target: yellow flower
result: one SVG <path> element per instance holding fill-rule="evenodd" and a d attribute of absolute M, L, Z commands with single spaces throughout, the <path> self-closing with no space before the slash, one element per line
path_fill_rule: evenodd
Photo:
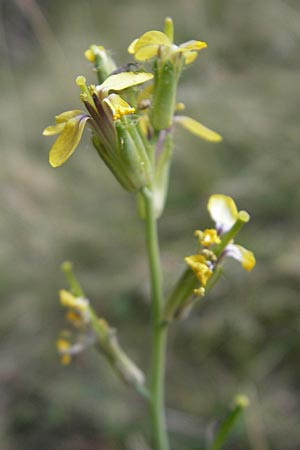
<path fill-rule="evenodd" d="M 256 263 L 255 257 L 252 251 L 248 250 L 245 248 L 239 245 L 235 244 L 228 244 L 225 250 L 224 254 L 233 258 L 240 262 L 243 268 L 247 271 L 251 271 L 254 267 Z"/>
<path fill-rule="evenodd" d="M 206 259 L 204 255 L 199 254 L 195 254 L 185 258 L 185 261 L 188 265 L 193 271 L 200 282 L 201 287 L 193 292 L 199 295 L 204 295 L 205 291 L 205 287 L 209 279 L 213 275 L 213 270 L 209 266 L 210 262 Z"/>
<path fill-rule="evenodd" d="M 89 303 L 87 299 L 80 297 L 76 297 L 71 293 L 68 291 L 64 290 L 60 290 L 59 294 L 60 300 L 61 305 L 67 308 L 74 309 L 78 310 L 80 312 L 84 312 L 88 309 Z"/>
<path fill-rule="evenodd" d="M 220 194 L 215 194 L 210 197 L 208 203 L 207 208 L 213 221 L 214 221 L 219 234 L 223 234 L 229 230 L 234 224 L 239 218 L 244 222 L 249 222 L 250 218 L 249 214 L 245 211 L 241 211 L 239 212 L 234 201 L 231 197 Z"/>
<path fill-rule="evenodd" d="M 173 24 L 172 19 L 168 18 L 165 21 L 165 27 L 164 32 L 154 30 L 146 32 L 140 37 L 132 42 L 128 49 L 129 53 L 134 55 L 137 61 L 145 61 L 157 57 L 154 63 L 154 86 L 152 98 L 152 108 L 150 114 L 151 124 L 155 131 L 159 131 L 172 128 L 172 124 L 179 124 L 190 132 L 199 137 L 210 142 L 219 142 L 223 139 L 220 134 L 191 118 L 183 115 L 177 115 L 177 112 L 183 108 L 177 108 L 176 102 L 177 84 L 184 65 L 192 63 L 196 58 L 199 51 L 207 47 L 206 43 L 202 41 L 190 40 L 178 46 L 173 43 Z"/>
<path fill-rule="evenodd" d="M 65 339 L 67 338 L 60 337 L 57 341 L 56 343 L 57 349 L 59 353 L 61 362 L 61 364 L 66 365 L 70 364 L 71 360 L 71 356 L 68 352 L 71 347 L 69 340 Z"/>
<path fill-rule="evenodd" d="M 231 257 L 240 262 L 243 268 L 247 271 L 251 271 L 255 265 L 256 261 L 253 253 L 240 245 L 234 244 L 233 239 L 243 224 L 249 221 L 250 217 L 246 211 L 238 211 L 234 200 L 230 197 L 219 194 L 210 196 L 208 203 L 208 209 L 210 214 L 216 225 L 216 229 L 197 230 L 193 233 L 198 239 L 201 247 L 199 253 L 185 258 L 185 261 L 195 274 L 200 283 L 200 287 L 194 290 L 195 294 L 201 296 L 205 295 L 205 288 L 209 279 L 211 278 L 222 258 L 226 256 Z"/>
<path fill-rule="evenodd" d="M 78 311 L 70 310 L 66 312 L 66 320 L 68 320 L 74 327 L 78 328 L 82 328 L 86 325 L 81 314 Z"/>
<path fill-rule="evenodd" d="M 98 80 L 100 84 L 111 74 L 115 71 L 117 67 L 109 52 L 103 46 L 91 45 L 85 52 L 84 54 L 87 60 L 93 63 L 97 74 Z"/>
<path fill-rule="evenodd" d="M 197 230 L 195 231 L 194 235 L 199 238 L 199 243 L 204 247 L 208 247 L 214 244 L 218 244 L 222 241 L 218 235 L 216 230 L 214 229 L 207 229 L 202 232 L 203 231 Z"/>
<path fill-rule="evenodd" d="M 106 57 L 107 54 L 105 48 L 102 46 L 91 45 L 84 53 L 84 55 L 88 61 L 92 62 L 96 62 L 95 61 L 97 55 L 101 56 Z"/>
<path fill-rule="evenodd" d="M 215 194 L 210 197 L 208 203 L 208 210 L 212 219 L 215 223 L 217 233 L 221 238 L 232 229 L 237 222 L 246 223 L 250 220 L 249 214 L 245 211 L 238 211 L 238 210 L 234 201 L 231 197 L 219 194 Z M 242 246 L 234 244 L 233 240 L 227 244 L 223 252 L 223 256 L 229 256 L 239 261 L 244 269 L 248 271 L 251 271 L 255 265 L 256 261 L 253 253 Z"/>
<path fill-rule="evenodd" d="M 123 116 L 128 114 L 132 114 L 135 112 L 135 108 L 131 107 L 126 101 L 122 99 L 119 95 L 115 94 L 110 94 L 108 97 L 103 100 L 109 107 L 112 113 L 113 119 L 114 121 L 119 119 Z"/>
<path fill-rule="evenodd" d="M 137 39 L 134 40 L 130 45 L 128 49 L 129 53 L 134 55 L 136 60 L 141 61 L 149 60 L 158 55 L 164 59 L 172 59 L 178 55 L 182 55 L 184 59 L 185 64 L 190 64 L 196 59 L 199 51 L 207 47 L 207 43 L 205 42 L 193 40 L 188 41 L 178 46 L 173 43 L 172 36 L 168 36 L 166 33 L 159 31 L 153 30 L 145 33 Z"/>
<path fill-rule="evenodd" d="M 90 324 L 91 318 L 91 314 L 88 299 L 81 297 L 75 296 L 70 292 L 66 290 L 60 290 L 59 293 L 60 304 L 65 308 L 69 309 L 66 314 L 66 319 L 73 324 L 76 328 L 86 328 Z"/>
<path fill-rule="evenodd" d="M 79 110 L 71 110 L 63 113 L 55 117 L 56 124 L 48 127 L 43 131 L 43 135 L 47 136 L 59 134 L 59 137 L 57 138 L 50 151 L 49 157 L 49 161 L 52 167 L 57 167 L 61 165 L 72 155 L 79 143 L 85 126 L 87 121 L 91 119 L 90 116 Z"/>
<path fill-rule="evenodd" d="M 87 87 L 85 78 L 81 76 L 76 78 L 76 83 L 82 90 L 81 98 L 89 113 L 89 115 L 79 110 L 67 111 L 55 117 L 55 125 L 46 128 L 43 133 L 45 136 L 59 134 L 59 136 L 51 148 L 49 156 L 49 162 L 54 167 L 60 166 L 66 162 L 69 157 L 73 154 L 80 141 L 85 125 L 89 123 L 93 131 L 99 138 L 102 146 L 110 153 L 117 151 L 117 134 L 114 126 L 114 122 L 123 116 L 129 114 L 133 114 L 135 110 L 116 93 L 128 88 L 145 82 L 151 79 L 153 75 L 149 73 L 139 73 L 128 72 L 109 76 L 101 85 Z"/>

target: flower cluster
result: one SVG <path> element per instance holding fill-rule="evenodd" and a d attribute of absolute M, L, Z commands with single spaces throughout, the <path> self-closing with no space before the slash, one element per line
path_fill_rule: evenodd
<path fill-rule="evenodd" d="M 246 211 L 238 211 L 235 202 L 231 197 L 219 194 L 215 194 L 210 197 L 208 203 L 208 210 L 211 217 L 215 224 L 215 228 L 204 229 L 204 231 L 196 230 L 194 234 L 198 241 L 198 252 L 185 257 L 187 267 L 181 275 L 167 299 L 164 309 L 162 322 L 165 324 L 172 322 L 172 320 L 186 317 L 197 302 L 201 298 L 212 288 L 219 279 L 222 272 L 222 262 L 225 257 L 231 257 L 239 261 L 246 271 L 250 271 L 254 268 L 256 261 L 253 253 L 240 245 L 234 243 L 234 239 L 245 223 L 249 222 L 250 216 Z"/>
<path fill-rule="evenodd" d="M 67 309 L 66 316 L 66 320 L 73 325 L 73 327 L 78 331 L 75 339 L 71 331 L 63 330 L 60 335 L 57 341 L 57 348 L 61 359 L 61 363 L 65 365 L 70 364 L 72 356 L 79 353 L 89 346 L 94 344 L 95 340 L 95 337 L 90 325 L 91 323 L 91 316 L 89 306 L 89 302 L 86 298 L 74 296 L 72 293 L 66 290 L 61 290 L 59 294 L 60 302 L 63 307 Z"/>
<path fill-rule="evenodd" d="M 207 48 L 207 43 L 200 41 L 192 40 L 176 46 L 173 41 L 173 21 L 167 17 L 164 32 L 153 30 L 145 33 L 130 44 L 128 51 L 139 62 L 118 68 L 108 51 L 103 46 L 91 45 L 85 53 L 87 60 L 94 64 L 99 83 L 87 85 L 85 77 L 79 75 L 75 80 L 81 91 L 80 98 L 86 110 L 70 110 L 55 116 L 55 124 L 46 128 L 43 133 L 45 136 L 58 135 L 50 151 L 49 162 L 54 167 L 59 167 L 69 159 L 80 142 L 85 127 L 90 128 L 92 143 L 100 156 L 119 182 L 126 190 L 139 193 L 146 187 L 152 190 L 155 201 L 156 216 L 159 216 L 163 210 L 169 181 L 169 170 L 172 154 L 172 139 L 174 127 L 178 124 L 190 132 L 210 142 L 219 142 L 222 138 L 219 134 L 193 119 L 180 113 L 185 107 L 183 103 L 178 103 L 176 98 L 178 81 L 184 66 L 189 65 L 195 60 L 200 50 Z M 151 62 L 152 71 L 146 71 L 142 64 Z M 143 217 L 143 205 L 140 203 L 140 212 Z"/>
<path fill-rule="evenodd" d="M 59 293 L 60 304 L 67 310 L 66 315 L 66 319 L 77 332 L 73 334 L 70 330 L 63 330 L 60 334 L 56 343 L 62 365 L 68 365 L 73 357 L 89 347 L 94 346 L 105 358 L 119 377 L 127 384 L 131 385 L 136 389 L 143 392 L 145 382 L 145 378 L 143 373 L 127 355 L 120 346 L 118 341 L 116 332 L 108 323 L 104 318 L 97 316 L 89 301 L 85 296 L 73 272 L 72 265 L 70 262 L 63 262 L 62 268 L 70 285 L 70 291 L 62 289 Z"/>
<path fill-rule="evenodd" d="M 112 171 L 124 188 L 130 191 L 135 191 L 148 184 L 150 180 L 150 161 L 142 141 L 136 145 L 135 138 L 135 131 L 136 125 L 132 117 L 136 110 L 118 94 L 122 91 L 143 83 L 151 79 L 153 75 L 149 73 L 138 73 L 128 72 L 109 76 L 102 84 L 87 86 L 85 77 L 81 76 L 77 77 L 76 82 L 81 90 L 81 99 L 85 106 L 88 113 L 78 110 L 68 111 L 56 116 L 56 125 L 45 128 L 44 135 L 60 134 L 50 150 L 49 158 L 50 164 L 54 167 L 61 166 L 74 152 L 81 138 L 85 125 L 89 125 L 92 131 L 92 137 L 93 143 L 103 160 Z M 126 120 L 127 115 L 132 119 Z"/>
<path fill-rule="evenodd" d="M 215 223 L 215 228 L 195 231 L 195 235 L 198 239 L 200 249 L 198 253 L 184 258 L 187 264 L 195 274 L 200 283 L 200 287 L 194 290 L 194 293 L 201 296 L 205 294 L 205 289 L 217 266 L 225 256 L 231 257 L 239 261 L 246 271 L 251 271 L 255 265 L 255 258 L 253 253 L 240 245 L 234 243 L 233 239 L 244 224 L 248 222 L 250 218 L 249 214 L 245 211 L 238 211 L 235 202 L 231 197 L 219 194 L 210 196 L 208 203 L 208 210 L 212 219 Z"/>

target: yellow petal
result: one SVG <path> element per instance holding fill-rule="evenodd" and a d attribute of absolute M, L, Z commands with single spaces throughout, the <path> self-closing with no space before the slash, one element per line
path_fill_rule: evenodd
<path fill-rule="evenodd" d="M 140 60 L 140 61 L 144 60 L 149 59 L 156 55 L 159 46 L 171 46 L 172 44 L 170 40 L 166 34 L 162 32 L 153 30 L 143 34 L 140 38 L 133 41 L 128 48 L 128 52 L 135 55 L 136 59 Z"/>
<path fill-rule="evenodd" d="M 129 105 L 126 101 L 122 99 L 119 95 L 115 94 L 111 94 L 103 100 L 109 107 L 112 113 L 114 121 L 118 119 L 124 115 L 131 114 L 135 112 L 135 109 Z"/>
<path fill-rule="evenodd" d="M 135 52 L 135 59 L 138 61 L 145 61 L 153 58 L 157 55 L 158 51 L 159 45 L 155 44 L 151 44 L 151 45 L 144 46 L 139 49 Z"/>
<path fill-rule="evenodd" d="M 56 123 L 61 123 L 66 122 L 71 119 L 77 116 L 85 114 L 83 111 L 79 110 L 71 110 L 62 113 L 56 116 L 55 115 L 55 119 Z"/>
<path fill-rule="evenodd" d="M 202 41 L 190 40 L 180 45 L 179 48 L 187 51 L 199 51 L 207 47 L 207 43 Z"/>
<path fill-rule="evenodd" d="M 69 120 L 65 125 L 61 133 L 54 143 L 50 151 L 49 157 L 49 161 L 52 167 L 56 167 L 60 166 L 72 155 L 76 148 L 80 140 L 86 123 L 90 116 L 85 115 L 85 116 L 80 115 Z"/>
<path fill-rule="evenodd" d="M 61 132 L 65 126 L 65 123 L 57 123 L 56 125 L 50 126 L 49 126 L 43 130 L 43 135 L 48 136 L 57 134 Z"/>
<path fill-rule="evenodd" d="M 183 52 L 185 64 L 187 65 L 190 64 L 197 58 L 198 54 L 196 51 L 186 51 L 188 52 Z"/>
<path fill-rule="evenodd" d="M 191 118 L 186 116 L 177 116 L 176 115 L 175 120 L 177 122 L 190 132 L 203 139 L 212 142 L 219 142 L 222 140 L 222 136 L 214 131 L 208 128 L 202 124 Z"/>
<path fill-rule="evenodd" d="M 247 271 L 251 271 L 254 267 L 256 263 L 255 257 L 252 251 L 248 250 L 245 248 L 239 245 L 233 244 L 229 244 L 226 248 L 226 255 L 231 257 L 239 261 L 244 269 Z"/>
<path fill-rule="evenodd" d="M 208 247 L 215 244 L 219 244 L 221 241 L 220 237 L 218 235 L 216 230 L 214 229 L 205 229 L 203 232 L 197 229 L 194 233 L 195 236 L 199 238 L 199 244 L 205 247 Z"/>
<path fill-rule="evenodd" d="M 139 39 L 138 38 L 136 39 L 129 45 L 128 49 L 128 53 L 130 54 L 134 54 L 135 52 L 135 46 Z"/>
<path fill-rule="evenodd" d="M 75 297 L 71 292 L 64 290 L 60 290 L 59 292 L 59 296 L 61 305 L 67 308 L 76 309 L 80 311 L 84 311 L 88 308 L 88 304 L 89 304 L 88 300 L 82 297 Z"/>
<path fill-rule="evenodd" d="M 56 343 L 57 348 L 60 355 L 61 363 L 64 365 L 68 365 L 71 361 L 71 357 L 69 353 L 68 355 L 68 350 L 69 350 L 71 346 L 69 341 L 62 338 L 59 338 Z"/>
<path fill-rule="evenodd" d="M 140 72 L 141 73 L 127 72 L 123 72 L 109 76 L 101 85 L 96 86 L 97 93 L 103 91 L 107 93 L 112 90 L 117 92 L 125 89 L 145 82 L 153 78 L 153 74 Z"/>
<path fill-rule="evenodd" d="M 228 231 L 234 224 L 238 218 L 239 214 L 236 205 L 234 201 L 231 197 L 220 194 L 215 194 L 210 197 L 208 203 L 207 207 L 211 217 L 214 222 L 216 223 L 217 227 L 222 229 L 222 233 Z"/>
<path fill-rule="evenodd" d="M 65 124 L 68 120 L 77 116 L 84 115 L 85 113 L 79 110 L 71 110 L 62 113 L 56 116 L 55 115 L 55 120 L 56 124 L 52 126 L 46 127 L 43 132 L 43 135 L 47 136 L 54 135 L 60 133 L 63 129 L 65 125 Z"/>
<path fill-rule="evenodd" d="M 195 254 L 185 258 L 185 261 L 187 264 L 193 271 L 197 277 L 200 282 L 202 287 L 205 287 L 209 278 L 210 278 L 213 272 L 212 271 L 207 265 L 207 262 L 204 256 L 199 254 Z"/>
<path fill-rule="evenodd" d="M 169 46 L 172 45 L 172 44 L 170 40 L 166 34 L 160 31 L 153 30 L 145 33 L 139 38 L 137 43 L 135 45 L 135 51 L 136 51 L 140 48 L 146 45 L 152 45 L 152 44 Z"/>
<path fill-rule="evenodd" d="M 74 306 L 76 301 L 76 297 L 70 292 L 63 289 L 59 291 L 59 296 L 61 305 L 68 308 L 74 308 Z"/>
<path fill-rule="evenodd" d="M 183 53 L 185 60 L 185 64 L 189 64 L 191 63 L 197 58 L 198 54 L 197 52 L 207 47 L 207 43 L 206 42 L 191 40 L 184 43 L 179 46 L 179 50 Z"/>

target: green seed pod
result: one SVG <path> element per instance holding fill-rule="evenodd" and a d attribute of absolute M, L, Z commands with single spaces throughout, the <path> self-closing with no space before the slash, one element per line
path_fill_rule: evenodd
<path fill-rule="evenodd" d="M 169 128 L 172 124 L 176 101 L 176 95 L 178 80 L 178 71 L 175 64 L 169 60 L 162 60 L 158 59 L 154 65 L 154 85 L 151 121 L 153 128 L 157 131 Z"/>
<path fill-rule="evenodd" d="M 142 141 L 138 137 L 134 128 L 137 125 L 123 123 L 121 120 L 115 122 L 116 131 L 117 131 L 119 147 L 118 149 L 117 162 L 118 168 L 125 172 L 126 175 L 129 180 L 129 185 L 126 189 L 133 191 L 138 191 L 149 184 L 151 180 L 151 165 Z"/>

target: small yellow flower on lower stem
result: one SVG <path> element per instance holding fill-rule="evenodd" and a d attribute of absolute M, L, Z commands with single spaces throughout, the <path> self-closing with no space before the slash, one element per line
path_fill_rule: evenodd
<path fill-rule="evenodd" d="M 215 223 L 217 232 L 220 237 L 221 241 L 224 235 L 228 234 L 234 227 L 237 222 L 245 224 L 250 220 L 249 214 L 244 210 L 239 211 L 234 201 L 231 197 L 220 194 L 210 196 L 207 207 L 211 217 Z M 253 252 L 239 245 L 235 244 L 233 240 L 227 244 L 223 251 L 222 255 L 231 257 L 240 262 L 242 266 L 246 271 L 250 271 L 254 268 L 256 261 Z"/>
<path fill-rule="evenodd" d="M 245 222 L 250 219 L 250 216 L 244 211 L 238 211 L 237 207 L 234 201 L 230 196 L 226 196 L 221 194 L 215 194 L 210 197 L 208 203 L 207 208 L 212 219 L 214 221 L 219 234 L 223 234 L 228 231 L 234 224 L 240 216 L 240 215 L 245 216 Z M 248 220 L 246 219 L 246 215 L 248 218 Z"/>
<path fill-rule="evenodd" d="M 213 272 L 209 267 L 209 262 L 204 256 L 200 254 L 196 254 L 185 258 L 185 261 L 188 265 L 193 271 L 200 282 L 201 286 L 197 289 L 194 290 L 194 293 L 200 296 L 204 295 L 205 291 L 205 287 L 210 277 L 212 276 Z"/>
<path fill-rule="evenodd" d="M 249 214 L 245 211 L 238 211 L 234 200 L 230 197 L 218 194 L 211 196 L 208 202 L 208 209 L 210 214 L 216 225 L 216 229 L 197 230 L 193 233 L 199 239 L 200 249 L 199 254 L 194 255 L 184 258 L 187 264 L 195 274 L 200 283 L 200 287 L 193 292 L 198 295 L 204 295 L 206 284 L 213 274 L 223 258 L 227 256 L 235 259 L 240 262 L 243 268 L 247 271 L 251 271 L 255 265 L 256 261 L 253 252 L 241 246 L 234 243 L 233 239 L 244 223 L 248 222 L 250 218 Z"/>
<path fill-rule="evenodd" d="M 56 343 L 57 348 L 60 355 L 61 364 L 66 365 L 70 364 L 71 360 L 71 356 L 68 352 L 71 346 L 69 340 L 65 339 L 67 338 L 59 338 Z"/>
<path fill-rule="evenodd" d="M 225 255 L 233 258 L 240 262 L 243 268 L 247 271 L 251 271 L 254 267 L 256 263 L 255 257 L 252 251 L 248 250 L 245 248 L 239 245 L 235 244 L 230 244 L 226 247 L 225 251 Z"/>
<path fill-rule="evenodd" d="M 60 300 L 61 305 L 67 308 L 75 309 L 81 312 L 82 312 L 86 311 L 89 305 L 89 303 L 87 299 L 80 297 L 76 297 L 71 293 L 68 291 L 64 290 L 60 290 L 59 294 Z"/>
<path fill-rule="evenodd" d="M 81 314 L 78 312 L 73 310 L 69 310 L 66 314 L 66 320 L 68 320 L 74 327 L 79 328 L 83 327 L 85 325 L 85 321 L 83 319 L 82 314 Z"/>
<path fill-rule="evenodd" d="M 222 241 L 218 235 L 216 230 L 214 229 L 207 229 L 203 231 L 197 230 L 195 231 L 194 235 L 199 238 L 199 243 L 204 247 L 208 247 L 214 244 L 218 244 Z"/>

